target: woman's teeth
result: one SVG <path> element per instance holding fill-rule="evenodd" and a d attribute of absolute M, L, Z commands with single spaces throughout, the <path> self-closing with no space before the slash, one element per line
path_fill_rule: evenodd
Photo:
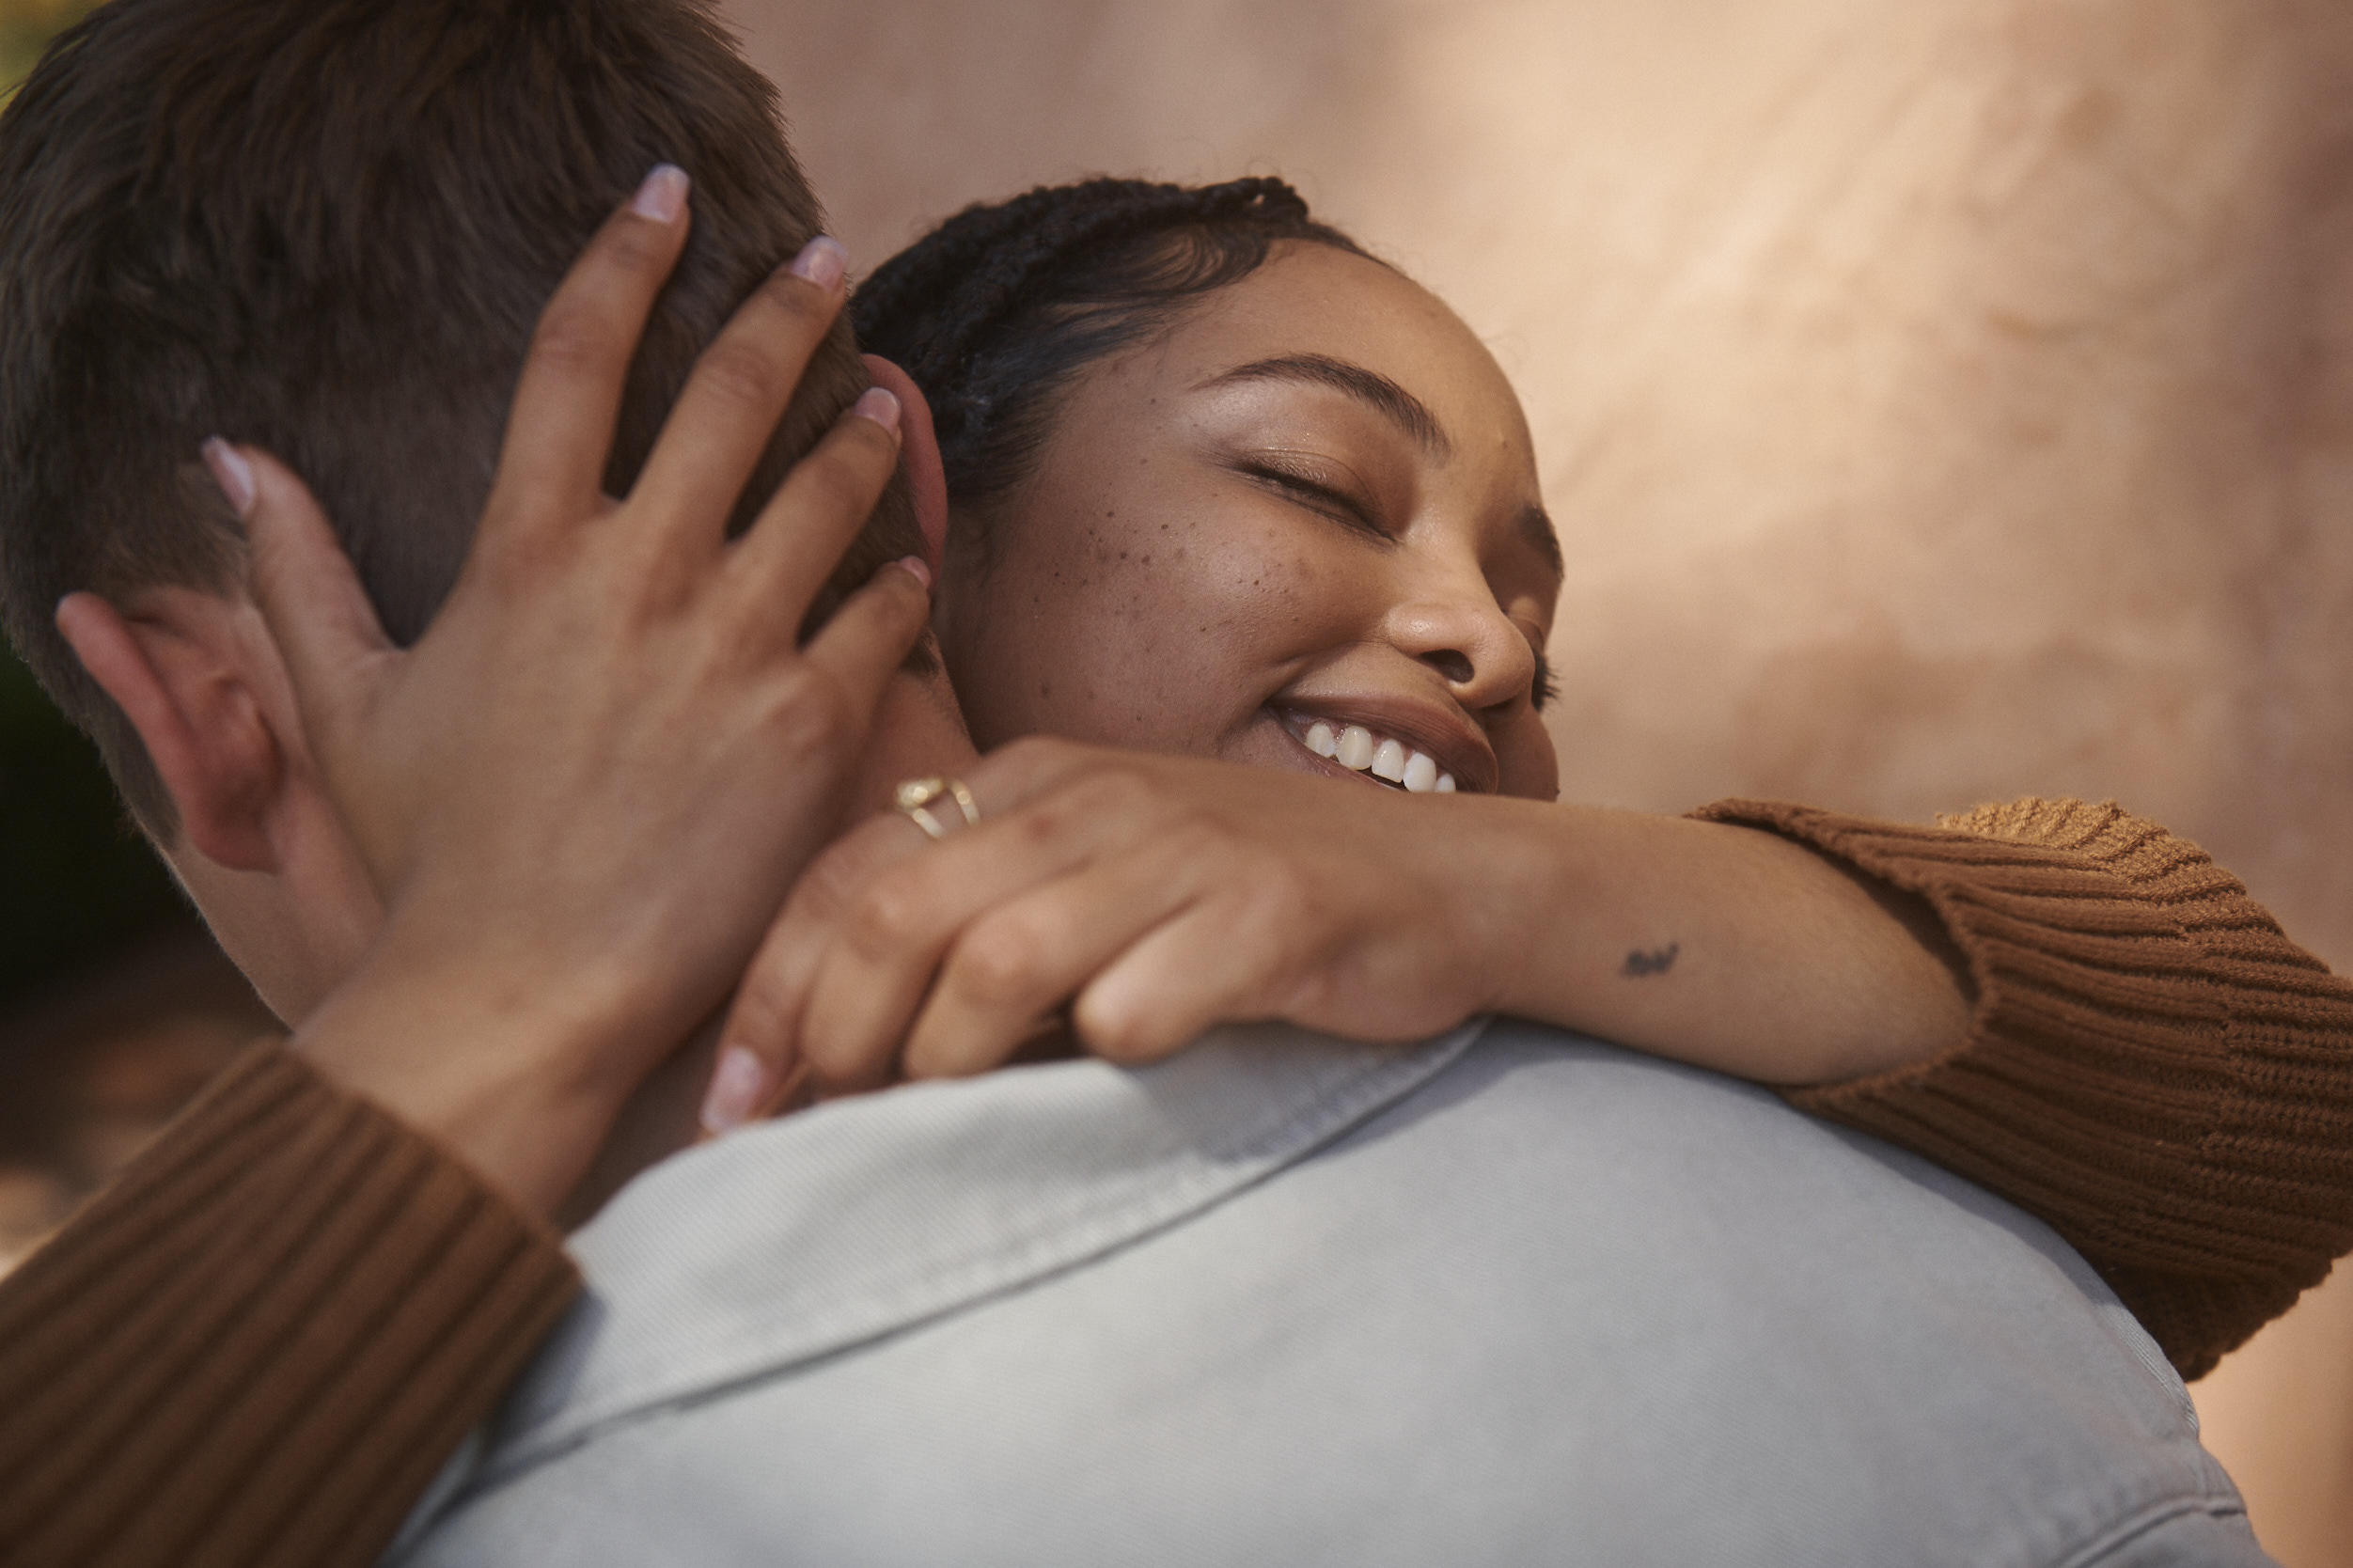
<path fill-rule="evenodd" d="M 1357 772 L 1367 771 L 1411 792 L 1455 792 L 1457 783 L 1451 775 L 1441 771 L 1431 757 L 1387 737 L 1378 740 L 1362 725 L 1337 726 L 1319 720 L 1310 725 L 1302 740 L 1309 750 Z"/>

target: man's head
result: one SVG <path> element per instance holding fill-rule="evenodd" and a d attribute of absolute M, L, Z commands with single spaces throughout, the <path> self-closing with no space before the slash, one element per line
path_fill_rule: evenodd
<path fill-rule="evenodd" d="M 537 313 L 588 235 L 656 162 L 680 164 L 695 180 L 694 239 L 646 335 L 620 426 L 607 489 L 625 490 L 698 352 L 751 288 L 822 226 L 818 204 L 784 143 L 772 88 L 691 0 L 114 0 L 53 48 L 0 122 L 0 623 L 49 690 L 99 744 L 135 814 L 167 844 L 180 823 L 135 729 L 61 637 L 51 618 L 63 594 L 88 588 L 130 614 L 159 589 L 235 596 L 243 568 L 235 524 L 197 463 L 200 440 L 213 433 L 273 449 L 306 478 L 336 523 L 389 632 L 403 642 L 418 635 L 452 585 L 486 494 L 515 376 Z M 747 496 L 759 498 L 868 382 L 844 326 L 819 354 Z M 836 579 L 860 582 L 881 562 L 921 548 L 902 487 L 896 487 Z"/>

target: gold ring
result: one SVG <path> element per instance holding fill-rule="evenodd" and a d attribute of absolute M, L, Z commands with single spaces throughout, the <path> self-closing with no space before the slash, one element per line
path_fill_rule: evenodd
<path fill-rule="evenodd" d="M 894 791 L 893 807 L 912 821 L 929 837 L 936 841 L 949 836 L 949 831 L 929 809 L 944 796 L 953 799 L 966 827 L 977 826 L 981 819 L 978 805 L 969 788 L 959 779 L 933 776 L 902 781 Z"/>

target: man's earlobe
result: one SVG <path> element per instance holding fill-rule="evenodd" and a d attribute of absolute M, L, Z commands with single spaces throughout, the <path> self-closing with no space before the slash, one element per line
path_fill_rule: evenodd
<path fill-rule="evenodd" d="M 949 510 L 947 487 L 936 434 L 927 399 L 907 372 L 894 362 L 876 354 L 861 355 L 875 384 L 897 395 L 902 406 L 902 466 L 907 477 L 913 505 L 925 543 L 924 557 L 936 577 L 942 568 Z"/>
<path fill-rule="evenodd" d="M 207 858 L 231 870 L 273 871 L 279 869 L 271 815 L 285 780 L 285 758 L 255 692 L 232 603 L 185 589 L 159 590 L 152 610 L 130 617 L 95 593 L 74 592 L 59 604 L 55 621 L 86 669 L 121 710 L 142 743 L 178 813 L 180 840 Z"/>

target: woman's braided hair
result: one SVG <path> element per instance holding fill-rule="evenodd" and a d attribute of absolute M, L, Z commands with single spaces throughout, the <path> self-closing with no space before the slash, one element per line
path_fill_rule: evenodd
<path fill-rule="evenodd" d="M 1250 274 L 1282 241 L 1307 242 L 1365 255 L 1349 237 L 1310 218 L 1306 202 L 1279 179 L 1253 178 L 1196 187 L 1108 178 L 1037 189 L 1005 202 L 969 207 L 885 263 L 860 287 L 850 306 L 861 347 L 897 361 L 923 389 L 932 406 L 951 499 L 968 511 L 983 512 L 1026 480 L 1052 427 L 1058 396 L 1081 368 L 1169 323 L 1188 303 Z"/>

